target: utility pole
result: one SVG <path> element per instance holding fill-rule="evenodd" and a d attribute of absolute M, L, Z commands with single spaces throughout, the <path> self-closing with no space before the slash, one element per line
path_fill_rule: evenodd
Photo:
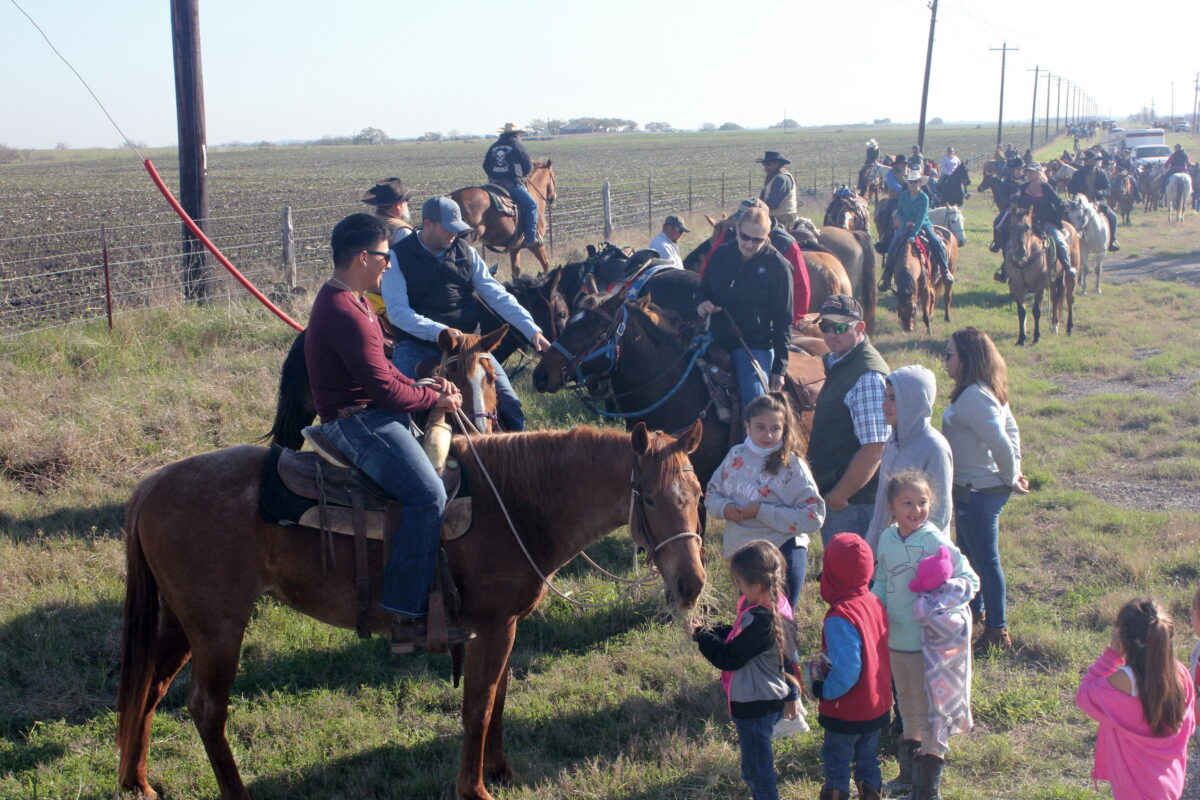
<path fill-rule="evenodd" d="M 1002 52 L 1002 61 L 999 104 L 998 124 L 997 129 L 996 146 L 1000 147 L 1002 139 L 1003 112 L 1006 58 L 1007 52 L 1020 50 L 1016 47 L 1012 48 L 1007 48 L 1007 42 L 1005 41 L 1001 48 L 989 48 L 989 50 Z"/>
<path fill-rule="evenodd" d="M 1171 81 L 1170 109 L 1171 109 L 1170 121 L 1172 128 L 1174 123 L 1175 117 L 1174 110 L 1174 81 Z"/>
<path fill-rule="evenodd" d="M 177 109 L 178 155 L 180 174 L 180 200 L 183 208 L 202 230 L 207 229 L 208 204 L 206 150 L 206 131 L 198 11 L 198 0 L 171 0 L 171 15 Z M 210 277 L 203 244 L 184 225 L 182 242 L 183 262 L 183 287 L 185 299 L 204 302 L 210 293 Z"/>
<path fill-rule="evenodd" d="M 1060 120 L 1061 112 L 1061 104 L 1062 86 L 1063 80 L 1062 76 L 1056 76 L 1057 85 L 1056 94 L 1056 107 L 1055 130 L 1056 136 L 1061 130 Z"/>
<path fill-rule="evenodd" d="M 1033 96 L 1030 126 L 1030 138 L 1029 149 L 1032 154 L 1034 147 L 1036 117 L 1037 99 L 1038 83 L 1040 75 L 1040 69 L 1039 65 L 1035 65 L 1035 77 L 1033 87 Z"/>
<path fill-rule="evenodd" d="M 1049 122 L 1050 100 L 1050 82 L 1052 77 L 1048 70 L 1045 75 L 1047 81 L 1046 96 L 1045 126 L 1044 131 L 1044 144 L 1048 144 L 1049 140 Z"/>
<path fill-rule="evenodd" d="M 927 105 L 934 37 L 938 0 L 933 0 L 930 6 L 931 12 L 931 17 L 924 74 L 924 78 L 919 120 L 918 145 L 924 153 Z"/>
<path fill-rule="evenodd" d="M 1197 114 L 1200 109 L 1200 72 L 1196 72 L 1193 108 L 1193 116 L 1192 131 L 1194 135 L 1197 131 L 1198 125 L 1200 122 L 1200 115 Z"/>

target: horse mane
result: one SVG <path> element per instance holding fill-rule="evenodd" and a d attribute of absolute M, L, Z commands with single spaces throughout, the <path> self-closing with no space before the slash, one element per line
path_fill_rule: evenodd
<path fill-rule="evenodd" d="M 535 519 L 551 520 L 594 504 L 597 489 L 614 480 L 627 481 L 624 464 L 632 469 L 634 462 L 630 433 L 620 430 L 581 426 L 565 430 L 552 430 L 474 437 L 472 441 L 506 505 L 518 525 L 528 522 L 531 535 L 539 530 L 532 524 Z M 683 469 L 691 463 L 681 447 L 668 452 L 670 446 L 658 432 L 649 435 L 650 452 L 667 458 L 664 467 L 652 479 L 655 490 L 663 491 L 673 483 L 672 468 Z M 458 459 L 474 470 L 477 465 L 462 437 L 455 437 Z M 482 479 L 474 478 L 474 496 L 491 498 L 491 491 Z M 547 537 L 554 535 L 550 529 L 540 533 Z"/>

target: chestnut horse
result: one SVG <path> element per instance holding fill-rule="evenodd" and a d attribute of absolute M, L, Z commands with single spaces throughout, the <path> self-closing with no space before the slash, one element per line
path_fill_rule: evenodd
<path fill-rule="evenodd" d="M 945 301 L 944 321 L 949 323 L 953 284 L 932 281 L 932 257 L 921 252 L 915 242 L 902 246 L 902 261 L 894 271 L 896 284 L 896 307 L 901 327 L 908 332 L 914 331 L 916 312 L 919 306 L 927 334 L 931 334 L 931 321 L 939 295 L 944 289 Z M 949 230 L 935 225 L 934 230 L 941 240 L 944 248 L 950 273 L 954 275 L 957 262 L 958 250 L 957 242 Z"/>
<path fill-rule="evenodd" d="M 335 535 L 330 571 L 323 570 L 321 531 L 266 523 L 258 513 L 260 478 L 268 450 L 241 446 L 190 457 L 158 469 L 138 484 L 127 506 L 125 520 L 127 573 L 118 705 L 119 785 L 146 798 L 158 797 L 147 781 L 147 754 L 154 711 L 178 671 L 191 658 L 193 675 L 187 704 L 214 771 L 222 800 L 249 800 L 224 731 L 244 634 L 258 597 L 268 593 L 295 610 L 335 626 L 354 629 L 356 614 L 354 538 Z M 513 776 L 504 751 L 502 718 L 508 681 L 508 664 L 517 626 L 544 598 L 549 577 L 592 543 L 626 523 L 635 542 L 646 549 L 663 576 L 668 599 L 682 610 L 693 606 L 705 582 L 699 528 L 701 487 L 687 457 L 700 444 L 701 428 L 697 422 L 677 440 L 639 425 L 630 433 L 589 428 L 480 437 L 473 442 L 499 493 L 495 497 L 462 436 L 454 439 L 454 451 L 474 487 L 472 527 L 465 536 L 443 544 L 462 599 L 461 621 L 478 635 L 466 645 L 462 713 L 464 736 L 456 789 L 462 800 L 491 800 L 483 776 L 505 781 Z M 377 606 L 382 579 L 383 543 L 369 541 L 373 597 L 369 628 L 378 635 L 390 632 L 391 616 Z M 501 501 L 518 521 L 520 542 L 506 524 Z"/>
<path fill-rule="evenodd" d="M 510 254 L 512 278 L 520 276 L 519 254 L 522 249 L 530 249 L 541 265 L 542 272 L 548 271 L 550 266 L 544 245 L 526 242 L 521 238 L 518 217 L 499 213 L 493 206 L 489 192 L 483 187 L 464 187 L 447 195 L 460 206 L 464 222 L 474 228 L 468 235 L 471 241 L 479 241 L 491 251 Z M 532 171 L 526 179 L 526 187 L 533 196 L 538 208 L 537 232 L 544 237 L 547 223 L 547 207 L 553 204 L 556 198 L 555 178 L 551 160 L 535 161 Z"/>
<path fill-rule="evenodd" d="M 1057 260 L 1052 264 L 1047 262 L 1050 256 L 1035 226 L 1031 209 L 1014 204 L 1010 210 L 1010 233 L 1005 255 L 1004 268 L 1011 294 L 1017 305 L 1020 334 L 1016 345 L 1024 345 L 1026 341 L 1026 312 L 1024 302 L 1026 294 L 1033 294 L 1034 344 L 1040 340 L 1041 302 L 1047 287 L 1051 293 L 1053 331 L 1058 331 L 1064 297 L 1067 302 L 1067 334 L 1073 331 L 1073 298 L 1076 278 L 1059 269 Z M 1072 225 L 1064 220 L 1063 229 L 1071 254 L 1071 264 L 1079 264 L 1079 237 Z"/>
<path fill-rule="evenodd" d="M 1119 213 L 1122 220 L 1121 224 L 1127 226 L 1131 225 L 1131 213 L 1135 202 L 1133 192 L 1132 179 L 1128 173 L 1120 172 L 1110 180 L 1109 205 Z"/>

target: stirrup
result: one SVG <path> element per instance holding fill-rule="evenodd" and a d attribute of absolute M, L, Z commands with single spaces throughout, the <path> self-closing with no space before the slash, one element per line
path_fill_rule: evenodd
<path fill-rule="evenodd" d="M 305 427 L 302 431 L 302 436 L 317 454 L 336 467 L 348 469 L 352 466 L 350 461 L 317 425 Z"/>

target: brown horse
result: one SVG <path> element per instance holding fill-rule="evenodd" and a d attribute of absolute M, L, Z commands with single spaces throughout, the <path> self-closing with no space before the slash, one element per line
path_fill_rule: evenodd
<path fill-rule="evenodd" d="M 449 197 L 461 207 L 463 220 L 474 228 L 468 235 L 472 241 L 480 240 L 490 251 L 510 254 L 512 278 L 520 276 L 519 254 L 522 249 L 530 249 L 541 264 L 542 272 L 548 271 L 550 266 L 544 245 L 525 242 L 520 235 L 519 221 L 516 215 L 510 215 L 499 212 L 494 208 L 489 192 L 484 187 L 465 187 L 450 193 Z M 538 208 L 538 221 L 537 230 L 540 236 L 546 232 L 547 207 L 553 204 L 556 198 L 555 178 L 551 162 L 548 158 L 545 162 L 535 160 L 533 169 L 526 179 L 526 187 L 534 197 Z"/>
<path fill-rule="evenodd" d="M 1000 213 L 1006 208 L 1010 199 L 1005 189 L 1006 183 L 995 171 L 994 162 L 986 162 L 983 172 L 983 176 L 978 187 L 979 192 L 991 191 L 993 203 Z"/>
<path fill-rule="evenodd" d="M 805 264 L 808 269 L 811 293 L 808 311 L 813 312 L 819 311 L 822 303 L 831 295 L 836 294 L 853 295 L 853 288 L 845 269 L 837 257 L 827 252 L 805 250 L 803 254 Z"/>
<path fill-rule="evenodd" d="M 903 330 L 910 332 L 914 330 L 916 312 L 919 306 L 927 334 L 931 334 L 931 318 L 935 309 L 939 293 L 945 292 L 945 310 L 944 321 L 949 323 L 953 284 L 932 281 L 932 258 L 927 254 L 923 254 L 915 242 L 906 244 L 897 258 L 904 258 L 894 271 L 896 283 L 896 309 Z M 945 249 L 949 271 L 954 274 L 958 256 L 957 243 L 949 229 L 936 226 L 934 228 Z"/>
<path fill-rule="evenodd" d="M 823 225 L 854 231 L 869 232 L 870 207 L 866 198 L 856 193 L 851 192 L 848 196 L 839 197 L 835 196 L 830 202 L 826 210 Z"/>
<path fill-rule="evenodd" d="M 875 264 L 875 250 L 869 233 L 862 231 L 849 231 L 824 225 L 819 231 L 819 244 L 834 254 L 840 262 L 853 289 L 852 294 L 862 305 L 868 335 L 874 334 L 877 300 L 877 284 Z M 810 254 L 805 251 L 806 260 Z"/>
<path fill-rule="evenodd" d="M 1061 315 L 1064 296 L 1067 302 L 1067 334 L 1073 331 L 1073 298 L 1076 278 L 1058 269 L 1057 258 L 1053 264 L 1048 263 L 1050 254 L 1035 226 L 1031 209 L 1020 207 L 1014 204 L 1010 211 L 1010 231 L 1004 266 L 1011 294 L 1017 305 L 1020 334 L 1016 344 L 1024 345 L 1026 341 L 1026 314 L 1024 299 L 1027 294 L 1033 294 L 1034 344 L 1040 340 L 1041 303 L 1046 289 L 1051 291 L 1053 331 L 1057 332 Z M 1071 263 L 1079 264 L 1079 238 L 1073 226 L 1064 221 L 1063 228 L 1071 253 Z"/>
<path fill-rule="evenodd" d="M 1116 209 L 1120 215 L 1123 225 L 1130 226 L 1131 222 L 1130 216 L 1135 202 L 1132 189 L 1132 178 L 1126 173 L 1119 173 L 1110 180 L 1110 206 Z"/>
<path fill-rule="evenodd" d="M 146 764 L 153 714 L 175 675 L 190 658 L 193 675 L 187 704 L 214 771 L 222 800 L 249 800 L 225 734 L 230 689 L 236 676 L 243 637 L 258 597 L 268 593 L 297 611 L 338 627 L 355 628 L 354 539 L 334 536 L 331 571 L 322 570 L 322 535 L 317 529 L 280 527 L 263 521 L 258 512 L 260 477 L 267 450 L 244 446 L 194 456 L 160 468 L 139 483 L 125 510 L 127 577 L 118 704 L 119 785 L 146 798 L 158 797 L 147 781 Z M 462 619 L 478 636 L 466 645 L 462 756 L 456 784 L 459 799 L 489 800 L 483 776 L 505 781 L 513 776 L 504 751 L 502 722 L 510 656 L 518 621 L 535 610 L 548 588 L 540 573 L 550 576 L 592 543 L 628 522 L 634 542 L 646 549 L 663 576 L 668 599 L 680 609 L 693 606 L 706 580 L 698 531 L 701 487 L 687 459 L 702 438 L 699 422 L 678 439 L 637 426 L 631 433 L 587 428 L 477 438 L 474 445 L 500 493 L 495 497 L 462 437 L 456 437 L 453 450 L 475 486 L 472 527 L 464 537 L 444 544 L 462 599 Z M 383 543 L 370 541 L 373 633 L 388 633 L 391 617 L 377 607 L 383 560 Z M 510 510 L 528 555 L 505 523 L 501 502 Z"/>

